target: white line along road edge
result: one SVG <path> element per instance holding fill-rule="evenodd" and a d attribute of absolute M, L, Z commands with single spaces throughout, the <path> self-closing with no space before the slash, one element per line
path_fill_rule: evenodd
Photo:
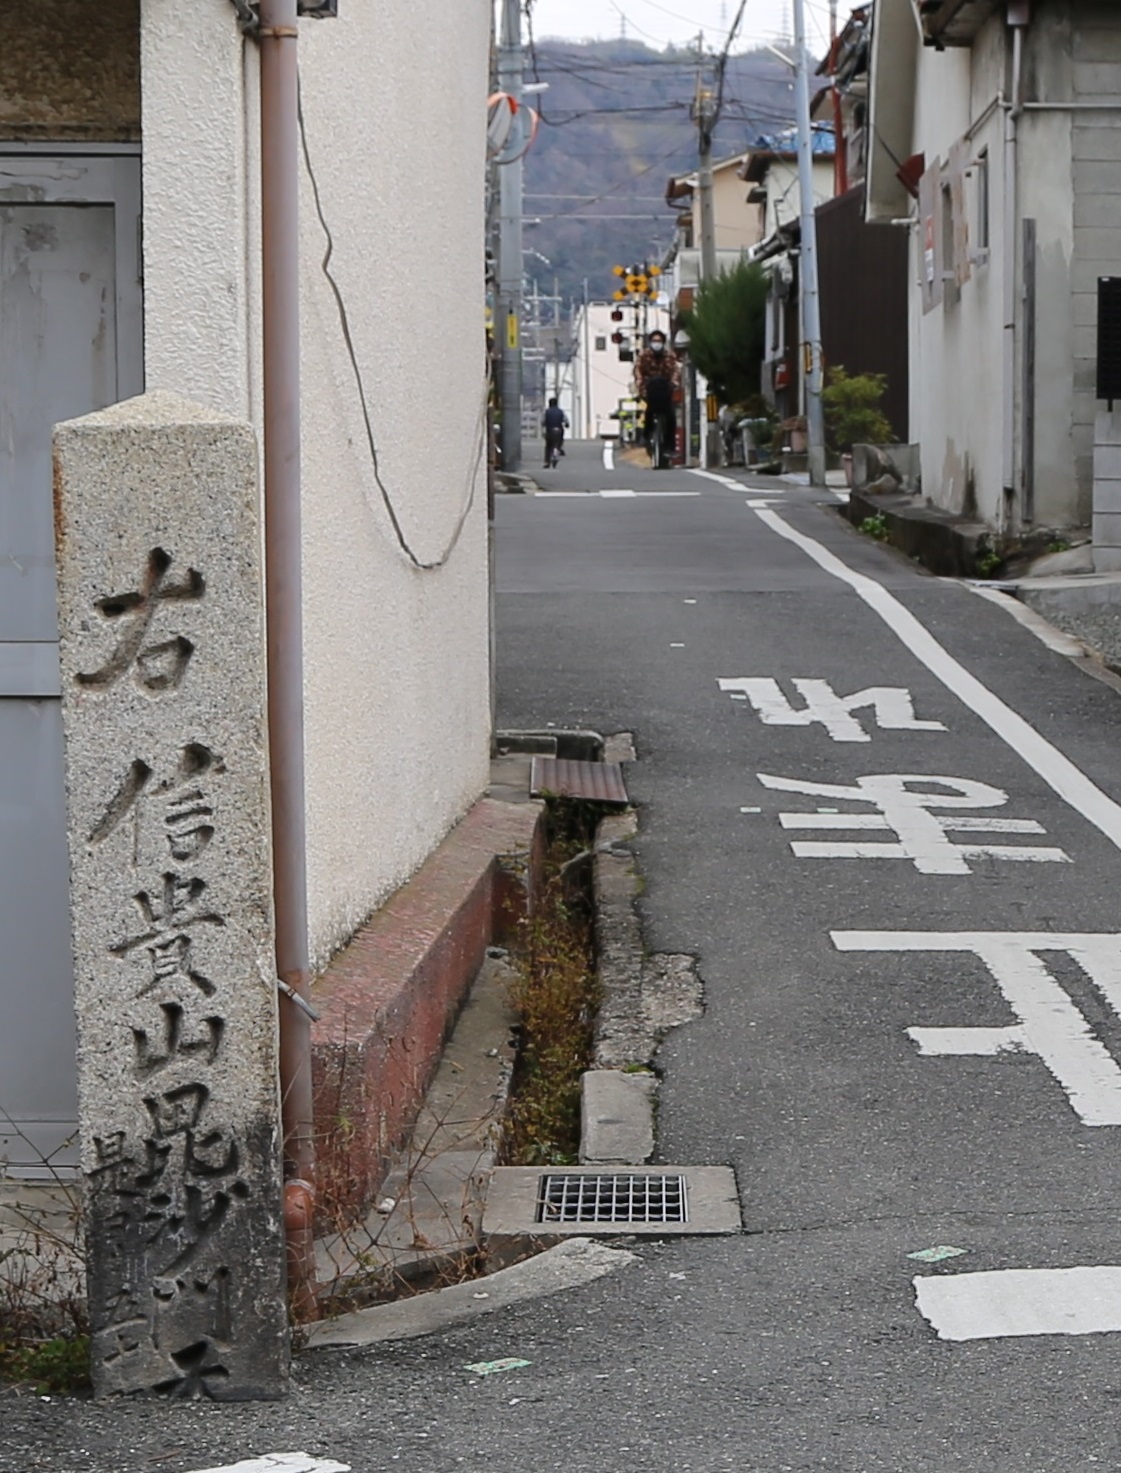
<path fill-rule="evenodd" d="M 1075 764 L 1041 735 L 1027 721 L 995 695 L 953 657 L 900 601 L 875 579 L 856 572 L 816 540 L 797 531 L 774 511 L 760 508 L 753 512 L 769 529 L 798 547 L 825 571 L 851 587 L 920 662 L 1004 741 L 1063 799 L 1121 850 L 1121 807 L 1097 787 Z"/>
<path fill-rule="evenodd" d="M 351 1465 L 312 1457 L 305 1453 L 268 1454 L 234 1464 L 200 1471 L 200 1473 L 351 1473 Z"/>

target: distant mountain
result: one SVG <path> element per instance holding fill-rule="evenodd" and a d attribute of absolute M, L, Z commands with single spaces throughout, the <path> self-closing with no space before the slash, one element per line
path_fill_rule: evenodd
<path fill-rule="evenodd" d="M 612 264 L 659 257 L 671 240 L 674 214 L 663 202 L 666 180 L 696 167 L 697 130 L 689 114 L 697 83 L 697 52 L 672 48 L 661 52 L 630 40 L 572 43 L 549 40 L 535 43 L 526 75 L 550 84 L 535 102 L 544 120 L 525 164 L 525 218 L 541 222 L 526 229 L 525 245 L 550 260 L 548 267 L 533 254 L 526 257 L 527 274 L 538 281 L 541 292 L 552 292 L 554 274 L 567 301 L 582 300 L 585 277 L 590 297 L 602 299 L 613 290 Z M 715 158 L 726 157 L 789 125 L 794 114 L 791 71 L 768 50 L 751 50 L 728 58 L 722 118 L 716 133 Z"/>

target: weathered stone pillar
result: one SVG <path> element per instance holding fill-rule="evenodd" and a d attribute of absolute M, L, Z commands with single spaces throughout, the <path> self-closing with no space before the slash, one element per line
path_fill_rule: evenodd
<path fill-rule="evenodd" d="M 285 1389 L 288 1350 L 284 1293 L 265 709 L 265 679 L 256 444 L 250 426 L 172 395 L 156 392 L 56 428 L 55 461 L 63 707 L 66 740 L 81 1124 L 94 1388 L 99 1393 L 138 1391 L 229 1399 L 279 1396 Z"/>

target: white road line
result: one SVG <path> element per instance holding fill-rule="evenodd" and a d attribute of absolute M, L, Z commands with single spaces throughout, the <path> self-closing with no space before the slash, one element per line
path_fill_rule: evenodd
<path fill-rule="evenodd" d="M 561 498 L 576 498 L 587 499 L 593 497 L 608 499 L 674 499 L 699 497 L 701 493 L 692 491 L 640 491 L 624 488 L 614 488 L 595 491 L 558 490 L 539 490 L 533 494 L 538 498 L 554 499 Z"/>
<path fill-rule="evenodd" d="M 918 619 L 877 580 L 856 572 L 817 541 L 797 531 L 774 511 L 758 510 L 754 514 L 771 530 L 799 548 L 825 571 L 851 587 L 900 640 L 904 647 L 967 706 L 1065 801 L 1121 850 L 1121 807 L 1097 787 L 1074 763 L 1035 730 L 1027 721 L 980 682 L 936 640 Z"/>
<path fill-rule="evenodd" d="M 1032 1052 L 1024 1027 L 1015 1025 L 1006 1027 L 979 1027 L 941 1028 L 913 1027 L 906 1030 L 908 1036 L 918 1047 L 920 1055 L 928 1057 L 990 1057 L 1009 1052 Z"/>
<path fill-rule="evenodd" d="M 1085 658 L 1087 653 L 1086 646 L 1079 640 L 1062 632 L 1049 623 L 1044 617 L 1014 597 L 997 589 L 966 583 L 970 591 L 1000 607 L 1031 632 L 1050 649 L 1071 658 Z"/>
<path fill-rule="evenodd" d="M 940 1339 L 953 1341 L 1055 1334 L 1080 1335 L 1121 1331 L 1121 1266 L 1102 1265 L 1054 1269 L 1011 1269 L 973 1273 L 926 1275 L 913 1278 L 918 1312 L 932 1325 Z"/>
<path fill-rule="evenodd" d="M 1015 1038 L 1020 1051 L 1037 1055 L 1063 1088 L 1075 1112 L 1086 1126 L 1121 1125 L 1121 1069 L 1093 1032 L 1085 1018 L 1038 952 L 1063 952 L 1075 959 L 1116 1013 L 1121 1014 L 1121 935 L 1031 932 L 882 932 L 834 931 L 830 936 L 838 952 L 866 952 L 973 953 L 984 963 L 1020 1025 Z M 992 1055 L 992 1028 L 907 1029 L 923 1056 Z"/>
<path fill-rule="evenodd" d="M 199 1471 L 199 1473 L 349 1473 L 352 1466 L 312 1457 L 305 1453 L 268 1454 L 231 1465 Z"/>

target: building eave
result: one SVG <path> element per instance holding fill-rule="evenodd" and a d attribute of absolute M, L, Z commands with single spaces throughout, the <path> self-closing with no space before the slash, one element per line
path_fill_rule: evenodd
<path fill-rule="evenodd" d="M 865 219 L 871 223 L 898 220 L 909 214 L 911 199 L 897 174 L 902 162 L 913 153 L 914 96 L 919 52 L 919 34 L 913 0 L 876 0 L 872 29 L 869 92 L 869 153 L 866 183 Z"/>

